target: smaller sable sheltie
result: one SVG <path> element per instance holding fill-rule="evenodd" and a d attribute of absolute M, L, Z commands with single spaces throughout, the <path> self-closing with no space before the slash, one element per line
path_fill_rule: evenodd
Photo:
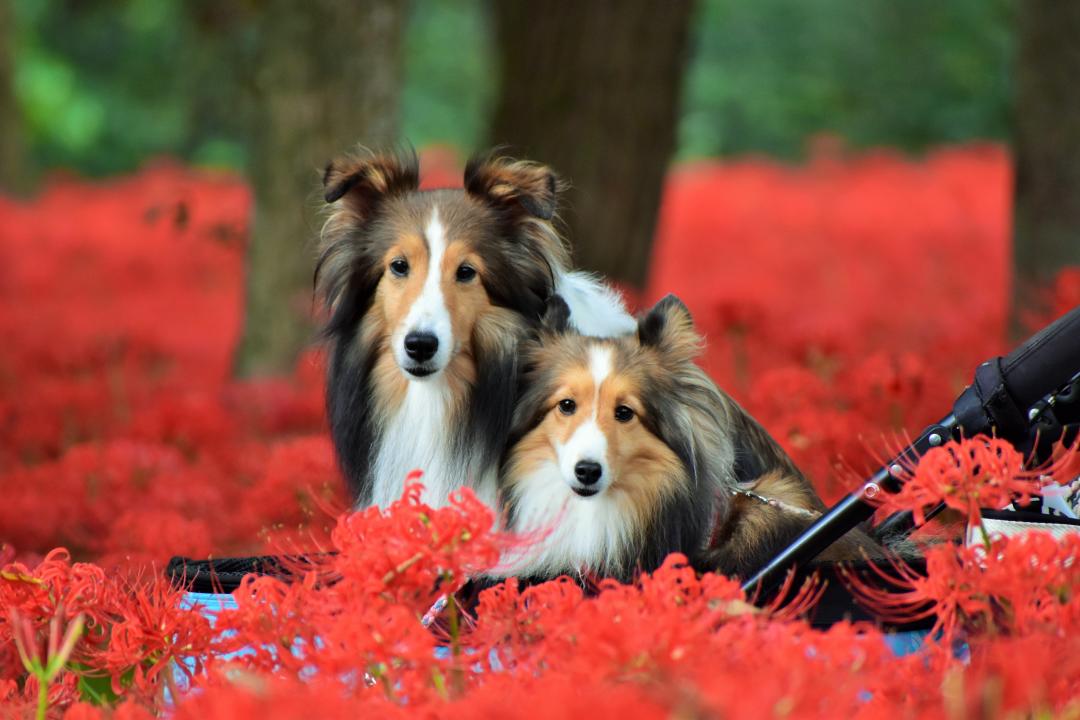
<path fill-rule="evenodd" d="M 670 294 L 640 319 L 636 333 L 611 340 L 582 336 L 569 328 L 570 309 L 557 297 L 552 298 L 537 340 L 526 345 L 524 383 L 500 477 L 500 493 L 507 530 L 522 537 L 522 544 L 507 553 L 491 577 L 519 576 L 537 581 L 566 574 L 631 580 L 638 571 L 653 571 L 671 551 L 684 553 L 696 568 L 746 577 L 806 528 L 825 508 L 805 478 L 770 435 L 695 364 L 701 343 L 685 305 Z M 867 535 L 858 534 L 835 545 L 823 559 L 849 558 L 876 547 Z"/>
<path fill-rule="evenodd" d="M 470 485 L 481 499 L 494 504 L 497 469 L 511 419 L 518 376 L 518 342 L 538 326 L 548 298 L 556 291 L 568 298 L 578 329 L 597 336 L 631 332 L 635 324 L 613 292 L 587 275 L 569 270 L 569 254 L 553 224 L 559 183 L 550 168 L 534 163 L 492 157 L 471 160 L 465 170 L 463 189 L 419 190 L 419 167 L 414 154 L 348 157 L 331 162 L 324 175 L 325 199 L 332 209 L 321 236 L 321 256 L 315 273 L 319 295 L 331 314 L 325 330 L 328 345 L 327 412 L 337 455 L 357 506 L 386 505 L 400 497 L 408 472 L 422 469 L 426 503 L 440 507 L 454 489 Z"/>

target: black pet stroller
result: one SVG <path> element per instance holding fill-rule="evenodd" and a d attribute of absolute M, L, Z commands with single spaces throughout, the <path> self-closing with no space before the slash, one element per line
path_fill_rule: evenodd
<path fill-rule="evenodd" d="M 856 603 L 840 576 L 841 572 L 862 573 L 858 563 L 843 569 L 814 559 L 845 534 L 870 521 L 876 509 L 875 497 L 899 489 L 907 467 L 913 466 L 922 453 L 951 439 L 989 434 L 1008 441 L 1027 457 L 1032 468 L 1044 464 L 1057 443 L 1075 443 L 1080 432 L 1080 306 L 1031 337 L 1007 356 L 987 360 L 976 369 L 972 384 L 957 398 L 951 410 L 942 420 L 926 428 L 914 441 L 872 475 L 856 490 L 831 508 L 809 528 L 742 585 L 748 596 L 760 604 L 773 600 L 779 587 L 792 575 L 786 587 L 798 587 L 808 578 L 817 577 L 823 593 L 807 618 L 814 627 L 826 627 L 845 619 L 875 622 L 891 634 L 893 651 L 902 654 L 915 648 L 935 622 L 933 617 L 908 625 L 884 624 Z M 171 560 L 166 571 L 174 583 L 188 591 L 186 602 L 195 610 L 211 614 L 232 606 L 231 594 L 244 576 L 252 573 L 287 576 L 286 565 L 296 567 L 295 557 L 286 563 L 275 557 L 232 558 L 201 561 L 178 557 Z M 1062 513 L 1036 498 L 1030 505 L 1017 510 L 984 510 L 984 519 L 1017 529 L 1036 528 L 1062 532 L 1080 532 L 1080 521 L 1067 505 Z M 916 525 L 911 512 L 894 513 L 871 530 L 877 539 L 893 542 L 910 534 Z M 944 509 L 943 505 L 926 510 L 928 520 Z M 908 561 L 914 572 L 925 571 L 917 561 Z M 874 574 L 863 575 L 872 583 Z"/>

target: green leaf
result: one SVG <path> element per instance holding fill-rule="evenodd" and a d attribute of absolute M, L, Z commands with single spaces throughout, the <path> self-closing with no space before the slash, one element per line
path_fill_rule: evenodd
<path fill-rule="evenodd" d="M 109 706 L 116 705 L 121 697 L 113 689 L 110 675 L 80 674 L 78 688 L 81 700 L 100 706 Z M 131 668 L 121 676 L 121 686 L 125 688 L 130 686 L 133 681 L 134 673 L 134 668 Z"/>

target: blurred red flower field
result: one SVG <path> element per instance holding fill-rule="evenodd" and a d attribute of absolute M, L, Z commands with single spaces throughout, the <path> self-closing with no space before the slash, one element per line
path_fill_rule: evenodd
<path fill-rule="evenodd" d="M 754 611 L 725 577 L 697 577 L 673 560 L 638 587 L 610 586 L 593 600 L 565 582 L 520 590 L 510 583 L 483 596 L 477 625 L 450 637 L 450 657 L 436 656 L 437 638 L 417 621 L 434 599 L 498 552 L 487 513 L 467 496 L 456 507 L 432 512 L 406 499 L 391 513 L 342 514 L 345 498 L 323 419 L 322 368 L 317 349 L 303 355 L 291 376 L 237 382 L 230 371 L 242 321 L 243 276 L 252 197 L 237 178 L 162 163 L 128 178 L 93 183 L 57 177 L 31 202 L 0 198 L 0 626 L 0 699 L 6 712 L 32 714 L 39 686 L 18 650 L 48 647 L 78 618 L 85 623 L 66 666 L 47 691 L 51 709 L 71 717 L 141 717 L 161 711 L 172 659 L 199 656 L 201 692 L 179 699 L 176 717 L 337 716 L 362 712 L 515 717 L 590 713 L 600 716 L 961 716 L 989 712 L 1080 714 L 1080 655 L 1063 650 L 1080 627 L 1080 544 L 1038 538 L 1002 544 L 982 559 L 939 548 L 930 562 L 937 584 L 904 588 L 908 600 L 929 601 L 955 619 L 942 632 L 966 629 L 971 661 L 960 663 L 946 641 L 911 659 L 891 656 L 873 629 L 842 624 L 825 633 L 812 630 L 788 610 Z M 944 414 L 980 360 L 1003 351 L 1009 281 L 1010 169 L 1006 153 L 996 145 L 944 149 L 919 161 L 884 153 L 845 158 L 820 155 L 801 168 L 754 160 L 677 167 L 666 188 L 649 284 L 636 300 L 646 302 L 673 291 L 687 302 L 708 342 L 705 368 L 774 434 L 830 500 L 838 497 L 892 445 Z M 237 593 L 242 609 L 224 622 L 237 633 L 224 642 L 197 613 L 182 610 L 158 573 L 171 555 L 206 557 L 332 547 L 343 553 L 301 584 L 257 579 Z M 1080 302 L 1080 272 L 1072 271 L 1048 290 L 1059 313 Z M 453 178 L 448 162 L 434 157 L 428 184 Z M 85 690 L 94 676 L 108 677 L 106 697 Z M 261 649 L 237 661 L 223 655 L 244 645 Z M 299 237 L 295 262 L 312 262 Z M 318 583 L 321 571 L 341 579 L 335 584 Z M 1040 573 L 1021 572 L 1038 556 Z"/>

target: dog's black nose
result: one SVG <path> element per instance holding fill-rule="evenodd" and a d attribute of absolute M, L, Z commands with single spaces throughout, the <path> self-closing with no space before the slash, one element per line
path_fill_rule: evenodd
<path fill-rule="evenodd" d="M 438 349 L 439 343 L 438 339 L 434 334 L 419 332 L 411 332 L 406 335 L 404 342 L 406 353 L 412 359 L 418 362 L 425 362 L 429 360 L 434 356 Z"/>
<path fill-rule="evenodd" d="M 600 480 L 602 473 L 602 468 L 599 463 L 592 461 L 579 461 L 574 468 L 575 478 L 584 485 L 592 485 L 596 483 Z"/>

